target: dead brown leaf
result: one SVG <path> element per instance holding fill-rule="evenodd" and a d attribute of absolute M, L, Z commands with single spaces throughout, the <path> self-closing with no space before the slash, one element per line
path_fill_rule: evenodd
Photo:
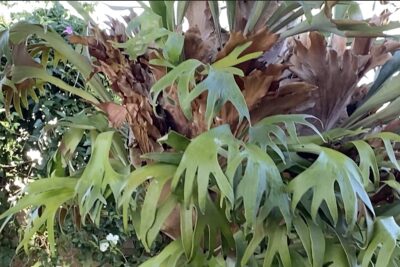
<path fill-rule="evenodd" d="M 100 109 L 106 113 L 108 117 L 108 119 L 111 125 L 116 128 L 120 128 L 122 124 L 126 121 L 127 113 L 127 109 L 124 107 L 115 103 L 111 102 L 104 102 L 97 105 Z"/>
<path fill-rule="evenodd" d="M 327 47 L 324 36 L 316 32 L 310 32 L 309 37 L 310 46 L 307 49 L 302 42 L 296 41 L 295 49 L 290 61 L 294 65 L 289 69 L 304 81 L 319 88 L 313 92 L 316 102 L 315 107 L 307 111 L 321 120 L 326 129 L 330 129 L 336 123 L 354 91 L 356 84 L 363 74 L 365 69 L 365 65 L 368 61 L 368 56 L 356 56 L 351 50 L 346 49 L 340 57 L 337 51 Z"/>
<path fill-rule="evenodd" d="M 25 42 L 23 42 L 14 46 L 12 50 L 12 54 L 13 64 L 17 66 L 26 66 L 33 67 L 42 68 L 42 65 L 33 60 L 32 56 L 27 52 L 27 48 Z"/>
<path fill-rule="evenodd" d="M 200 31 L 196 25 L 185 32 L 184 39 L 184 55 L 186 59 L 196 59 L 204 63 L 210 63 L 215 57 L 217 50 L 216 44 L 211 41 L 206 41 L 202 39 Z"/>
<path fill-rule="evenodd" d="M 315 105 L 312 93 L 318 88 L 311 84 L 304 82 L 292 82 L 284 85 L 280 87 L 276 93 L 267 94 L 254 109 L 250 111 L 252 125 L 256 123 L 265 117 L 277 114 L 286 114 L 301 113 L 309 109 Z"/>
<path fill-rule="evenodd" d="M 268 30 L 265 26 L 256 32 L 251 33 L 247 36 L 245 36 L 240 32 L 232 32 L 229 39 L 220 52 L 218 52 L 216 59 L 217 60 L 221 59 L 228 55 L 236 47 L 247 42 L 251 41 L 253 43 L 241 54 L 243 55 L 251 53 L 260 51 L 264 52 L 268 50 L 275 44 L 279 37 L 279 35 L 268 31 Z"/>

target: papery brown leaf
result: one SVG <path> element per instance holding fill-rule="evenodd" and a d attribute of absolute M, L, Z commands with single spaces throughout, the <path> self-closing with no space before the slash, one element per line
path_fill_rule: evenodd
<path fill-rule="evenodd" d="M 241 55 L 244 55 L 249 53 L 261 51 L 264 52 L 268 50 L 278 41 L 279 35 L 268 31 L 268 30 L 265 26 L 256 32 L 251 33 L 247 36 L 245 36 L 240 32 L 231 32 L 229 39 L 222 49 L 217 55 L 216 60 L 222 59 L 223 58 L 233 51 L 233 49 L 239 45 L 243 44 L 247 42 L 252 41 L 252 43 L 247 49 L 243 51 Z"/>
<path fill-rule="evenodd" d="M 327 47 L 324 36 L 316 32 L 309 33 L 310 48 L 305 47 L 301 42 L 297 41 L 293 55 L 289 61 L 294 65 L 289 69 L 304 81 L 319 87 L 314 92 L 316 103 L 315 107 L 306 112 L 315 116 L 321 120 L 326 128 L 329 129 L 334 126 L 348 102 L 351 96 L 354 92 L 355 87 L 365 68 L 365 65 L 368 61 L 368 56 L 359 56 L 355 55 L 347 48 L 340 57 L 336 51 Z"/>
<path fill-rule="evenodd" d="M 369 53 L 370 57 L 366 63 L 364 68 L 363 73 L 364 74 L 370 70 L 376 68 L 374 67 L 380 66 L 386 63 L 392 56 L 390 52 L 393 52 L 399 49 L 400 49 L 400 42 L 390 41 L 391 42 L 387 41 L 382 44 L 379 45 L 375 45 L 371 47 Z"/>
<path fill-rule="evenodd" d="M 97 105 L 99 108 L 107 114 L 110 124 L 115 128 L 120 128 L 122 124 L 126 121 L 127 113 L 127 109 L 124 107 L 115 103 L 111 102 L 104 102 Z"/>
<path fill-rule="evenodd" d="M 92 29 L 93 36 L 79 37 L 71 36 L 70 41 L 76 43 L 87 44 L 88 46 L 90 55 L 94 58 L 93 62 L 94 66 L 92 74 L 101 72 L 108 78 L 111 88 L 121 97 L 123 106 L 119 106 L 113 103 L 102 103 L 99 107 L 103 109 L 108 115 L 110 121 L 115 127 L 119 127 L 126 118 L 130 128 L 130 133 L 133 133 L 129 143 L 137 144 L 130 147 L 130 151 L 136 150 L 133 160 L 137 163 L 141 162 L 139 158 L 141 154 L 160 150 L 161 146 L 155 141 L 165 133 L 165 127 L 161 119 L 155 117 L 148 97 L 149 91 L 155 80 L 145 55 L 142 56 L 135 60 L 130 60 L 128 56 L 124 54 L 122 50 L 113 46 L 112 42 L 122 42 L 126 37 L 122 28 L 123 25 L 115 21 L 110 21 L 112 29 L 109 34 L 97 28 Z"/>
<path fill-rule="evenodd" d="M 215 42 L 209 41 L 204 41 L 201 36 L 200 30 L 195 26 L 185 32 L 184 37 L 184 50 L 183 48 L 185 59 L 196 59 L 204 63 L 210 63 L 214 59 L 217 52 L 217 48 L 214 43 Z"/>
<path fill-rule="evenodd" d="M 277 41 L 279 37 L 277 34 L 269 32 L 267 28 L 265 26 L 256 32 L 251 33 L 246 37 L 240 32 L 231 32 L 229 39 L 225 44 L 222 50 L 218 53 L 216 57 L 216 61 L 223 58 L 233 51 L 237 46 L 251 41 L 251 45 L 240 54 L 242 56 L 254 52 L 264 52 L 272 48 Z M 246 74 L 259 67 L 256 59 L 252 59 L 254 60 L 247 61 L 237 65 L 236 67 L 240 68 Z"/>
<path fill-rule="evenodd" d="M 270 95 L 266 95 L 260 102 L 260 104 L 250 111 L 252 125 L 264 118 L 268 116 L 279 114 L 284 114 L 301 113 L 315 106 L 315 101 L 312 94 L 317 88 L 316 86 L 303 82 L 290 82 L 280 87 L 277 92 Z"/>
<path fill-rule="evenodd" d="M 79 44 L 87 46 L 87 45 L 92 44 L 93 44 L 95 40 L 94 39 L 92 36 L 87 36 L 75 35 L 72 35 L 68 36 L 68 39 L 71 44 Z"/>
<path fill-rule="evenodd" d="M 154 76 L 155 80 L 157 81 L 163 77 L 167 72 L 167 71 L 166 67 L 160 66 L 152 65 L 147 62 L 145 64 L 148 66 L 151 71 L 151 72 Z M 149 55 L 149 61 L 153 59 L 157 59 L 158 57 L 156 53 L 152 52 L 150 52 Z"/>
<path fill-rule="evenodd" d="M 355 55 L 366 55 L 369 53 L 371 46 L 372 42 L 372 38 L 362 37 L 356 37 L 358 38 L 354 38 L 354 40 L 352 44 L 352 50 Z"/>
<path fill-rule="evenodd" d="M 13 64 L 17 66 L 26 66 L 33 67 L 42 68 L 42 65 L 33 60 L 31 55 L 27 52 L 27 48 L 24 42 L 18 44 L 13 47 L 12 54 Z"/>
<path fill-rule="evenodd" d="M 382 132 L 395 132 L 395 133 L 399 131 L 400 129 L 400 119 L 396 119 L 392 121 L 385 126 L 382 130 Z"/>
<path fill-rule="evenodd" d="M 279 41 L 278 41 L 258 59 L 258 62 L 262 63 L 264 65 L 268 64 L 272 64 L 276 63 L 280 60 L 282 60 L 282 48 L 285 47 L 289 43 L 285 42 L 289 39 L 283 39 Z"/>
<path fill-rule="evenodd" d="M 346 49 L 346 46 L 347 38 L 334 34 L 333 35 L 331 41 L 331 45 L 332 49 L 333 49 L 337 52 L 338 56 L 342 56 L 344 53 Z"/>
<path fill-rule="evenodd" d="M 58 211 L 58 221 L 61 227 L 64 224 L 66 216 L 67 216 L 68 209 L 67 209 L 63 207 L 61 207 Z"/>

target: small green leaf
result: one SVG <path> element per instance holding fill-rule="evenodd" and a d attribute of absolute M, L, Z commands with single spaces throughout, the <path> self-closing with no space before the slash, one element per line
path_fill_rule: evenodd
<path fill-rule="evenodd" d="M 173 64 L 177 64 L 179 62 L 183 47 L 184 42 L 184 38 L 183 35 L 175 32 L 173 32 L 169 34 L 163 50 L 163 56 Z"/>
<path fill-rule="evenodd" d="M 278 168 L 268 154 L 256 146 L 251 144 L 246 146 L 246 150 L 244 152 L 244 156 L 247 157 L 247 162 L 245 172 L 239 183 L 237 190 L 237 198 L 243 197 L 246 222 L 250 227 L 255 220 L 258 213 L 261 200 L 264 196 L 266 202 L 265 207 L 270 211 L 275 207 L 279 208 L 287 224 L 290 225 L 291 221 L 291 216 L 289 202 L 289 197 L 285 191 L 287 191 L 282 181 Z"/>
<path fill-rule="evenodd" d="M 387 217 L 385 218 L 377 218 L 374 224 L 374 233 L 373 237 L 364 253 L 362 255 L 362 266 L 366 267 L 370 266 L 373 257 L 377 248 L 379 248 L 379 253 L 373 258 L 377 258 L 376 259 L 373 266 L 380 267 L 387 267 L 389 263 L 396 246 L 397 246 L 397 241 L 400 236 L 400 228 L 395 221 L 393 217 Z"/>
<path fill-rule="evenodd" d="M 48 82 L 64 90 L 80 97 L 94 104 L 98 104 L 99 102 L 93 95 L 81 89 L 76 88 L 71 86 L 67 84 L 61 80 L 50 75 L 44 70 L 39 68 L 24 66 L 15 66 L 12 71 L 12 80 L 16 83 L 20 82 L 28 78 L 33 78 L 40 79 L 46 82 Z"/>
<path fill-rule="evenodd" d="M 289 191 L 293 192 L 292 203 L 292 208 L 295 209 L 304 194 L 312 189 L 313 195 L 311 206 L 311 216 L 315 222 L 318 211 L 321 205 L 325 202 L 332 218 L 335 225 L 338 218 L 337 194 L 335 189 L 337 184 L 340 191 L 345 213 L 346 220 L 351 230 L 356 221 L 358 203 L 357 196 L 366 205 L 371 212 L 373 212 L 373 208 L 370 200 L 361 183 L 363 179 L 361 172 L 357 165 L 349 158 L 345 155 L 331 149 L 317 146 L 312 144 L 306 145 L 297 145 L 297 151 L 319 154 L 318 158 L 311 166 L 301 173 L 290 182 L 288 186 Z"/>
<path fill-rule="evenodd" d="M 213 129 L 200 135 L 191 141 L 184 153 L 184 154 L 172 181 L 172 188 L 175 190 L 179 182 L 183 177 L 184 189 L 184 201 L 185 207 L 189 207 L 193 193 L 193 188 L 196 183 L 198 187 L 197 194 L 200 210 L 204 215 L 206 204 L 206 197 L 210 178 L 213 176 L 221 192 L 222 197 L 227 199 L 232 204 L 234 199 L 232 186 L 219 165 L 218 158 L 220 148 L 226 145 L 231 147 L 237 145 L 237 142 L 231 133 L 228 125 L 224 125 Z"/>
<path fill-rule="evenodd" d="M 257 52 L 255 52 L 244 55 L 240 57 L 241 54 L 250 46 L 252 42 L 248 42 L 238 46 L 228 55 L 223 58 L 212 64 L 212 67 L 216 69 L 217 70 L 221 70 L 226 68 L 235 66 L 241 63 L 252 59 L 257 58 L 262 55 L 263 51 Z"/>
<path fill-rule="evenodd" d="M 183 151 L 186 149 L 190 142 L 190 140 L 184 136 L 179 133 L 172 130 L 170 132 L 157 140 L 158 142 L 162 144 L 166 144 L 171 147 L 175 149 L 175 151 Z"/>
<path fill-rule="evenodd" d="M 199 61 L 194 59 L 190 59 L 183 62 L 174 68 L 169 72 L 165 75 L 153 85 L 150 91 L 152 95 L 152 99 L 154 111 L 156 107 L 156 102 L 160 93 L 168 87 L 174 84 L 176 80 L 180 79 L 180 77 L 184 77 L 187 73 L 189 76 L 193 76 L 197 68 L 203 64 Z M 181 94 L 185 95 L 189 93 L 189 88 L 180 88 L 180 91 L 186 91 L 186 93 L 181 92 Z M 179 101 L 182 103 L 182 99 L 180 97 Z M 187 85 L 189 84 L 184 84 Z"/>
<path fill-rule="evenodd" d="M 376 158 L 373 150 L 369 144 L 362 140 L 358 140 L 350 142 L 356 147 L 356 148 L 358 152 L 360 160 L 359 166 L 363 176 L 363 184 L 365 188 L 370 182 L 370 173 L 372 169 L 372 173 L 374 180 L 375 184 L 379 182 L 380 178 L 378 166 Z"/>
<path fill-rule="evenodd" d="M 368 136 L 367 139 L 379 138 L 383 141 L 387 154 L 392 164 L 400 171 L 400 166 L 396 158 L 394 150 L 392 145 L 392 141 L 396 142 L 400 142 L 400 136 L 394 133 L 390 132 L 382 132 L 380 133 Z"/>
<path fill-rule="evenodd" d="M 325 249 L 325 238 L 321 228 L 312 221 L 308 219 L 303 220 L 299 215 L 293 222 L 296 231 L 299 236 L 302 243 L 307 254 L 310 266 L 322 266 L 323 264 Z"/>
<path fill-rule="evenodd" d="M 126 178 L 121 186 L 122 196 L 118 200 L 118 205 L 123 207 L 123 220 L 124 228 L 127 229 L 128 225 L 128 211 L 132 197 L 132 195 L 137 189 L 141 185 L 146 181 L 153 177 L 155 177 L 163 180 L 174 175 L 177 166 L 166 164 L 156 164 L 152 165 L 148 165 L 144 167 L 135 170 Z"/>
<path fill-rule="evenodd" d="M 207 78 L 197 85 L 190 93 L 184 103 L 190 103 L 202 93 L 207 90 L 208 91 L 207 104 L 205 115 L 208 127 L 210 127 L 213 119 L 227 101 L 231 102 L 238 112 L 240 122 L 245 117 L 250 123 L 250 115 L 243 95 L 234 78 L 233 74 L 222 70 L 218 70 L 211 67 L 210 68 Z"/>
<path fill-rule="evenodd" d="M 97 136 L 93 146 L 92 144 L 93 150 L 92 155 L 77 184 L 76 188 L 75 188 L 79 203 L 82 220 L 82 224 L 85 224 L 85 219 L 88 214 L 91 219 L 97 223 L 96 219 L 103 206 L 107 203 L 105 198 L 107 190 L 111 190 L 115 200 L 120 199 L 121 192 L 126 176 L 124 170 L 120 173 L 114 170 L 110 162 L 109 156 L 114 132 L 111 131 L 102 133 Z"/>

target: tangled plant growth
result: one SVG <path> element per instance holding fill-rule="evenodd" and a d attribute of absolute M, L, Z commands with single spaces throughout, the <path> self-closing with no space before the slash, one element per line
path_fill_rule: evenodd
<path fill-rule="evenodd" d="M 223 266 L 231 261 L 235 266 L 396 266 L 400 263 L 398 243 L 400 232 L 398 217 L 399 164 L 396 158 L 399 126 L 397 103 L 399 99 L 398 52 L 400 43 L 384 31 L 400 27 L 400 22 L 390 21 L 390 11 L 361 21 L 358 3 L 351 1 L 248 1 L 226 2 L 229 31 L 220 27 L 218 18 L 222 2 L 214 1 L 176 2 L 176 13 L 172 1 L 156 1 L 147 6 L 142 3 L 143 14 L 126 17 L 127 26 L 112 19 L 108 32 L 93 26 L 89 36 L 71 35 L 67 43 L 55 32 L 38 25 L 19 23 L 4 31 L 3 51 L 8 63 L 3 74 L 2 91 L 6 110 L 17 109 L 44 83 L 53 84 L 94 106 L 97 110 L 65 118 L 58 126 L 69 128 L 58 149 L 58 163 L 47 178 L 38 179 L 27 185 L 20 200 L 0 216 L 3 220 L 26 208 L 34 215 L 18 247 L 26 247 L 35 232 L 46 229 L 52 254 L 56 253 L 55 230 L 62 214 L 73 213 L 77 224 L 102 224 L 101 215 L 105 205 L 115 204 L 122 216 L 125 229 L 132 228 L 148 252 L 160 234 L 171 238 L 162 251 L 141 266 Z M 73 65 L 85 79 L 87 89 L 74 87 L 51 75 L 46 68 L 49 50 L 59 54 L 63 60 Z M 83 136 L 91 140 L 91 157 L 83 168 L 66 172 L 64 168 Z M 374 67 L 382 69 L 373 84 L 358 86 L 360 79 Z M 89 48 L 82 54 L 72 49 L 71 44 Z M 100 74 L 107 77 L 111 91 L 101 83 Z M 185 16 L 190 28 L 183 32 L 181 26 Z M 33 36 L 40 41 L 32 45 L 26 42 Z M 388 106 L 378 113 L 378 108 L 388 102 Z M 312 15 L 311 9 L 318 9 L 319 13 Z"/>
<path fill-rule="evenodd" d="M 38 98 L 28 98 L 28 109 L 21 109 L 23 120 L 13 107 L 10 111 L 10 117 L 6 117 L 4 103 L 0 103 L 0 178 L 1 182 L 0 191 L 0 213 L 5 212 L 18 198 L 18 191 L 33 178 L 48 177 L 58 163 L 64 165 L 66 173 L 79 169 L 86 164 L 90 154 L 90 140 L 84 138 L 80 141 L 75 150 L 68 155 L 69 159 L 63 163 L 59 161 L 58 143 L 64 138 L 68 138 L 68 128 L 55 126 L 55 122 L 63 123 L 64 118 L 73 115 L 84 110 L 89 111 L 94 109 L 90 105 L 50 84 L 46 84 L 44 91 L 39 91 Z M 49 247 L 45 229 L 41 229 L 28 244 L 28 256 L 22 251 L 15 255 L 15 250 L 19 242 L 19 237 L 29 218 L 24 211 L 19 212 L 2 230 L 0 234 L 0 266 L 15 266 L 41 264 L 45 266 L 52 266 L 65 263 L 82 265 L 127 264 L 123 256 L 135 258 L 129 262 L 134 266 L 150 256 L 143 253 L 144 249 L 131 230 L 125 233 L 123 231 L 121 215 L 116 213 L 114 205 L 110 202 L 101 215 L 103 219 L 101 227 L 97 228 L 92 225 L 77 226 L 72 216 L 64 216 L 62 226 L 55 229 L 57 237 L 57 256 L 50 260 L 48 253 Z M 67 41 L 69 34 L 82 34 L 85 29 L 85 21 L 70 15 L 60 3 L 48 3 L 52 8 L 44 9 L 37 9 L 33 14 L 25 12 L 11 13 L 12 25 L 19 21 L 26 21 L 30 23 L 43 23 L 49 28 L 53 29 Z M 66 83 L 77 87 L 84 88 L 85 81 L 72 65 L 64 61 L 57 62 L 57 56 L 50 50 L 47 68 L 56 77 L 61 79 Z M 110 233 L 117 233 L 119 238 L 117 245 L 110 245 L 105 252 L 99 249 Z M 32 45 L 39 40 L 30 37 L 27 44 Z M 6 65 L 6 58 L 2 57 L 2 71 Z M 79 52 L 81 47 L 74 46 Z M 65 32 L 70 28 L 74 32 Z M 156 241 L 161 244 L 162 238 Z"/>

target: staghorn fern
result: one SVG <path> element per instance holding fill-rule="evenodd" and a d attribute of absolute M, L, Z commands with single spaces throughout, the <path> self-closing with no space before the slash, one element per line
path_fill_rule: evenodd
<path fill-rule="evenodd" d="M 88 45 L 93 57 L 95 68 L 52 31 L 45 32 L 41 26 L 24 23 L 14 25 L 10 30 L 10 39 L 13 44 L 21 43 L 34 33 L 47 43 L 38 45 L 43 50 L 54 49 L 64 59 L 79 68 L 94 93 L 67 85 L 51 75 L 42 66 L 13 66 L 13 71 L 2 77 L 3 86 L 16 102 L 25 102 L 26 93 L 14 94 L 13 85 L 32 78 L 36 85 L 48 82 L 80 97 L 106 112 L 111 123 L 115 125 L 115 114 L 119 115 L 121 124 L 127 123 L 134 140 L 144 147 L 156 139 L 159 145 L 152 145 L 150 151 L 130 149 L 146 160 L 145 165 L 130 171 L 119 135 L 106 126 L 104 115 L 88 116 L 84 114 L 64 120 L 60 125 L 72 128 L 65 136 L 60 151 L 66 162 L 83 135 L 88 132 L 92 138 L 92 157 L 81 173 L 69 178 L 52 177 L 38 180 L 27 186 L 26 193 L 16 205 L 0 216 L 4 218 L 32 205 L 33 211 L 44 206 L 44 212 L 33 219 L 32 227 L 27 229 L 21 245 L 25 245 L 35 232 L 46 225 L 53 254 L 55 215 L 58 208 L 72 201 L 79 206 L 83 223 L 89 218 L 99 225 L 101 206 L 112 200 L 122 212 L 125 229 L 131 222 L 147 251 L 151 251 L 155 239 L 162 231 L 174 239 L 157 255 L 141 266 L 223 266 L 230 261 L 236 266 L 321 266 L 333 263 L 337 266 L 368 266 L 372 263 L 382 267 L 391 262 L 397 264 L 398 226 L 394 218 L 398 218 L 397 209 L 380 196 L 380 187 L 390 186 L 396 191 L 397 147 L 390 142 L 399 140 L 398 134 L 383 132 L 373 135 L 371 127 L 398 117 L 397 77 L 385 80 L 379 90 L 341 124 L 338 119 L 362 74 L 370 67 L 383 64 L 386 53 L 399 46 L 375 46 L 362 54 L 356 54 L 365 37 L 385 36 L 384 31 L 398 26 L 397 22 L 381 25 L 351 19 L 350 5 L 357 7 L 355 2 L 245 2 L 227 3 L 230 32 L 229 39 L 218 23 L 219 1 L 178 3 L 178 15 L 170 11 L 173 3 L 158 1 L 145 8 L 145 12 L 129 23 L 123 41 L 94 28 L 94 37 L 71 37 L 69 41 Z M 304 36 L 304 43 L 296 41 L 288 60 L 279 58 L 279 42 L 287 37 L 310 31 L 314 32 Z M 329 126 L 342 124 L 342 128 L 326 131 L 311 122 L 316 116 L 296 114 L 300 107 L 303 112 L 311 107 L 311 114 L 322 114 Z M 122 99 L 120 106 L 112 102 L 108 92 L 98 80 L 96 72 L 103 72 L 112 82 L 113 93 Z M 336 49 L 327 46 L 324 36 L 314 31 L 332 33 L 336 36 L 354 37 L 352 49 L 346 49 L 347 39 L 330 39 Z M 178 31 L 185 11 L 191 25 L 197 25 L 203 32 L 193 27 L 185 33 Z M 335 6 L 346 9 L 342 17 L 332 16 Z M 384 102 L 392 102 L 382 113 L 373 111 Z M 306 136 L 301 127 L 310 129 L 316 136 Z M 246 83 L 243 76 L 252 77 L 255 83 Z M 296 24 L 296 19 L 305 14 L 306 20 Z M 323 58 L 328 58 L 336 64 L 323 64 Z M 6 97 L 6 105 L 11 108 L 11 96 Z M 318 8 L 320 12 L 312 17 L 312 8 Z M 348 74 L 348 80 L 332 76 Z M 50 196 L 53 201 L 48 204 L 44 199 Z M 167 226 L 173 225 L 174 231 L 169 232 Z M 391 180 L 382 174 L 386 170 Z"/>

